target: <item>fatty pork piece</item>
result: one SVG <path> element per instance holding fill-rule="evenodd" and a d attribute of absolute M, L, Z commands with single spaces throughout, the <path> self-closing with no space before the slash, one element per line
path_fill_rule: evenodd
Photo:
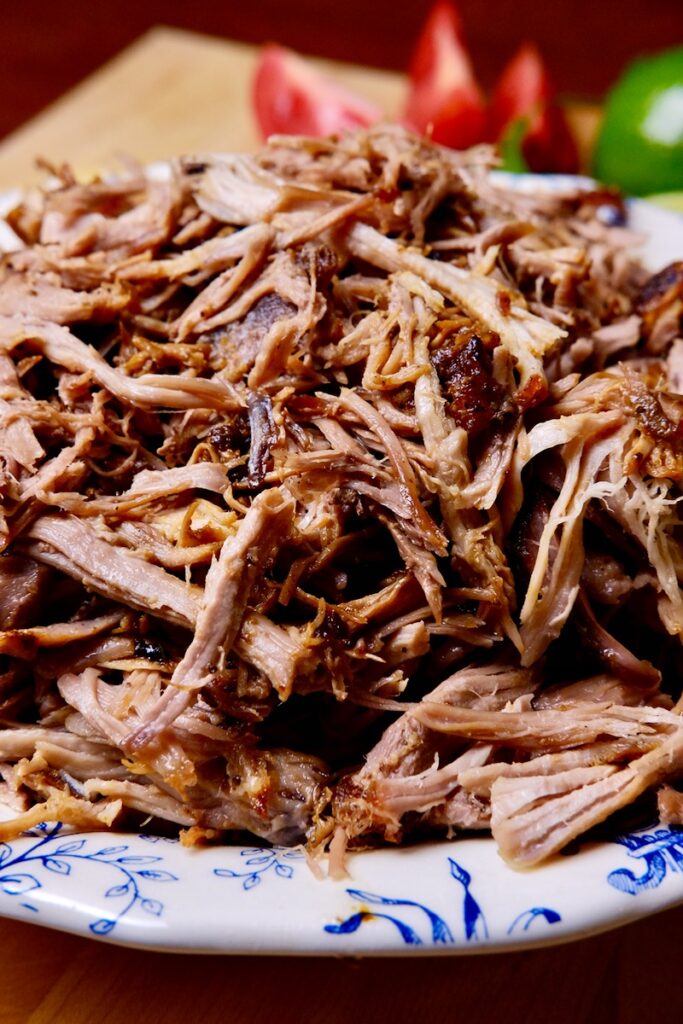
<path fill-rule="evenodd" d="M 392 126 L 325 140 L 275 138 L 258 155 L 202 154 L 175 161 L 166 181 L 152 181 L 132 165 L 118 177 L 81 184 L 65 166 L 44 189 L 30 193 L 8 217 L 23 247 L 0 258 L 0 765 L 2 793 L 22 815 L 1 829 L 9 836 L 47 816 L 98 829 L 150 817 L 174 823 L 190 842 L 246 830 L 266 841 L 345 845 L 489 827 L 511 864 L 535 864 L 650 787 L 676 781 L 679 771 L 683 605 L 680 263 L 649 277 L 630 255 L 636 239 L 622 222 L 619 200 L 602 192 L 524 194 L 495 183 L 487 146 L 456 154 Z M 673 821 L 678 802 L 671 787 L 659 798 L 663 814 Z M 595 212 L 607 203 L 620 215 L 608 226 Z"/>

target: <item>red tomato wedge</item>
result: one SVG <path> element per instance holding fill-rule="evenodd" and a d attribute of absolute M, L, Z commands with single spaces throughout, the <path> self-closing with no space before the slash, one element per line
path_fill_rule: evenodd
<path fill-rule="evenodd" d="M 545 105 L 551 100 L 554 90 L 544 63 L 536 46 L 526 41 L 520 47 L 501 73 L 492 96 L 491 111 L 491 125 L 494 135 L 497 139 L 511 122 L 525 116 Z"/>
<path fill-rule="evenodd" d="M 409 72 L 409 92 L 403 114 L 404 123 L 417 132 L 428 135 L 435 141 L 454 148 L 464 148 L 483 141 L 486 137 L 487 115 L 484 97 L 474 77 L 471 62 L 464 44 L 461 22 L 454 5 L 446 0 L 438 0 L 429 13 L 412 56 Z"/>
<path fill-rule="evenodd" d="M 499 140 L 518 122 L 527 121 L 521 139 L 521 154 L 530 170 L 575 173 L 578 169 L 578 152 L 564 113 L 555 100 L 554 88 L 538 49 L 532 43 L 524 43 L 503 70 L 493 94 L 491 108 L 491 123 L 494 139 Z"/>
<path fill-rule="evenodd" d="M 341 86 L 317 71 L 295 53 L 278 45 L 270 44 L 262 49 L 253 82 L 252 99 L 259 128 L 264 139 L 273 134 L 325 136 L 365 127 L 381 119 L 382 111 L 373 104 Z"/>
<path fill-rule="evenodd" d="M 574 174 L 578 172 L 580 162 L 576 143 L 572 135 L 564 112 L 558 104 L 551 103 L 543 109 L 537 117 L 530 120 L 529 129 L 522 143 L 522 152 L 531 171 Z"/>

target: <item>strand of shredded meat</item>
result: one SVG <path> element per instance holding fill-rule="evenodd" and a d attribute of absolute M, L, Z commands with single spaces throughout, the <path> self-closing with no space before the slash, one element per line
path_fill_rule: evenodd
<path fill-rule="evenodd" d="M 680 515 L 683 468 L 683 262 L 649 275 L 630 255 L 635 242 L 618 195 L 602 190 L 526 195 L 497 183 L 487 147 L 456 154 L 388 126 L 338 139 L 275 138 L 256 156 L 215 155 L 178 160 L 162 182 L 133 169 L 117 179 L 79 184 L 67 169 L 8 215 L 18 243 L 0 264 L 0 796 L 18 815 L 0 829 L 5 837 L 52 816 L 86 827 L 176 827 L 187 843 L 246 831 L 266 841 L 343 849 L 461 830 L 489 829 L 512 865 L 535 865 L 633 800 L 654 814 L 653 786 L 664 821 L 683 823 L 683 699 L 683 532 Z"/>

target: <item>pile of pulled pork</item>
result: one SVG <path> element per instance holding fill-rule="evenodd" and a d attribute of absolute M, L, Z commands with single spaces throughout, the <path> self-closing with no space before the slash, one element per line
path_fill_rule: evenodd
<path fill-rule="evenodd" d="M 134 167 L 116 180 L 79 184 L 66 168 L 8 217 L 21 245 L 3 257 L 0 281 L 0 512 L 0 797 L 16 814 L 0 826 L 0 839 L 52 818 L 86 828 L 180 826 L 188 844 L 246 831 L 265 840 L 331 850 L 490 828 L 503 856 L 516 867 L 535 864 L 646 792 L 657 791 L 663 821 L 683 821 L 683 795 L 667 784 L 683 775 L 683 536 L 679 505 L 683 475 L 683 263 L 650 277 L 630 256 L 634 244 L 619 197 L 606 191 L 524 194 L 496 183 L 486 147 L 458 154 L 386 127 L 334 141 L 276 137 L 259 155 L 180 159 L 165 180 L 150 180 Z"/>

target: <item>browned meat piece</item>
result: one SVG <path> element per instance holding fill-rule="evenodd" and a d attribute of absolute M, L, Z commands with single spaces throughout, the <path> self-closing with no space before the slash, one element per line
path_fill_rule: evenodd
<path fill-rule="evenodd" d="M 458 426 L 467 431 L 470 437 L 475 436 L 490 425 L 500 414 L 505 392 L 493 376 L 491 354 L 476 333 L 459 339 L 457 335 L 452 345 L 438 349 L 432 358 L 447 398 L 446 408 Z"/>
<path fill-rule="evenodd" d="M 271 448 L 277 439 L 277 435 L 272 412 L 272 404 L 268 396 L 255 393 L 249 397 L 250 452 L 248 466 L 248 484 L 253 487 L 260 487 L 267 471 Z"/>
<path fill-rule="evenodd" d="M 0 556 L 0 627 L 4 630 L 12 630 L 24 628 L 36 620 L 40 612 L 40 605 L 52 571 L 46 566 L 26 556 L 5 553 Z"/>
<path fill-rule="evenodd" d="M 666 825 L 670 825 L 679 826 L 683 825 L 683 794 L 670 786 L 664 785 L 659 790 L 657 794 L 658 809 L 661 822 Z"/>
<path fill-rule="evenodd" d="M 257 299 L 243 318 L 214 329 L 209 335 L 213 345 L 222 353 L 230 358 L 249 366 L 253 364 L 260 349 L 264 337 L 273 326 L 284 317 L 291 317 L 296 311 L 296 306 L 282 297 L 276 292 L 270 291 Z"/>
<path fill-rule="evenodd" d="M 674 338 L 680 334 L 681 322 L 683 315 L 683 260 L 671 264 L 652 276 L 646 283 L 637 299 L 636 308 L 642 318 L 645 336 L 648 340 L 648 348 L 657 354 Z"/>

